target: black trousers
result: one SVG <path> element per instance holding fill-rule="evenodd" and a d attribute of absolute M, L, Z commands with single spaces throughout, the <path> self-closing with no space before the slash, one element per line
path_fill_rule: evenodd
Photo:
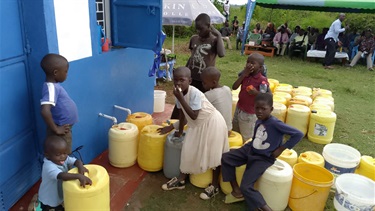
<path fill-rule="evenodd" d="M 205 91 L 202 84 L 202 81 L 200 81 L 193 79 L 191 85 L 195 87 L 200 90 L 200 91 L 204 93 Z M 175 106 L 174 108 L 170 119 L 179 119 L 179 112 L 177 107 Z"/>
<path fill-rule="evenodd" d="M 335 57 L 336 49 L 336 43 L 334 39 L 332 38 L 327 38 L 326 40 L 325 38 L 326 49 L 326 53 L 323 65 L 325 66 L 329 66 L 332 65 L 333 62 Z"/>

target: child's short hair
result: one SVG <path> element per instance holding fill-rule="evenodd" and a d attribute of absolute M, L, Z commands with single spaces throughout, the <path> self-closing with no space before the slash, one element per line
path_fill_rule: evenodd
<path fill-rule="evenodd" d="M 50 74 L 53 73 L 54 70 L 59 69 L 65 66 L 68 62 L 66 58 L 58 54 L 55 54 L 52 53 L 45 55 L 41 61 L 40 65 L 46 74 Z"/>
<path fill-rule="evenodd" d="M 173 70 L 173 74 L 182 73 L 183 76 L 190 78 L 191 76 L 191 70 L 187 67 L 182 66 L 180 67 L 179 67 Z"/>
<path fill-rule="evenodd" d="M 199 22 L 197 21 L 210 25 L 211 22 L 210 17 L 210 16 L 205 13 L 202 13 L 200 14 L 196 17 L 195 22 Z"/>
<path fill-rule="evenodd" d="M 47 136 L 44 143 L 44 152 L 49 152 L 51 149 L 55 147 L 57 143 L 61 142 L 65 142 L 66 143 L 65 139 L 62 138 L 62 137 L 55 135 L 50 135 L 52 136 Z"/>
<path fill-rule="evenodd" d="M 203 74 L 215 79 L 219 81 L 221 76 L 221 74 L 219 70 L 216 67 L 212 66 L 211 66 L 206 68 L 202 71 L 201 75 L 202 74 L 203 76 Z"/>
<path fill-rule="evenodd" d="M 265 60 L 264 56 L 258 53 L 253 53 L 251 54 L 247 57 L 251 57 L 258 61 L 260 65 L 264 65 L 264 58 Z"/>
<path fill-rule="evenodd" d="M 255 102 L 261 101 L 265 101 L 271 108 L 273 105 L 273 98 L 272 94 L 266 93 L 259 93 L 255 98 Z"/>

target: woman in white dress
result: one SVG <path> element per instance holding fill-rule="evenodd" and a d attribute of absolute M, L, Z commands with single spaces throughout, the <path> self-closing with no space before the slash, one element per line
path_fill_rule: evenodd
<path fill-rule="evenodd" d="M 163 190 L 185 189 L 185 179 L 188 174 L 198 174 L 206 172 L 209 169 L 214 169 L 212 182 L 200 196 L 203 199 L 208 199 L 219 193 L 218 184 L 218 176 L 220 173 L 221 158 L 223 153 L 229 151 L 228 135 L 226 123 L 223 117 L 207 99 L 203 93 L 196 88 L 190 85 L 191 81 L 191 75 L 190 70 L 186 67 L 179 67 L 174 72 L 173 77 L 175 87 L 173 93 L 176 98 L 176 105 L 180 112 L 179 121 L 172 125 L 160 129 L 160 133 L 164 134 L 169 132 L 176 128 L 175 136 L 180 137 L 182 134 L 184 125 L 187 123 L 188 127 L 181 153 L 180 174 L 178 178 L 173 178 L 162 186 Z"/>

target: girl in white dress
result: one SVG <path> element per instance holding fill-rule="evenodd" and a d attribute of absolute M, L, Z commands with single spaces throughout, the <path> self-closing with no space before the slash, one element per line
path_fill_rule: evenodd
<path fill-rule="evenodd" d="M 218 179 L 220 172 L 221 158 L 223 153 L 229 151 L 228 135 L 226 123 L 223 117 L 207 99 L 203 93 L 196 88 L 190 85 L 191 81 L 191 75 L 190 70 L 186 67 L 180 67 L 175 70 L 173 75 L 174 87 L 173 93 L 176 98 L 176 105 L 179 110 L 179 122 L 163 128 L 158 132 L 164 134 L 169 132 L 176 128 L 175 136 L 180 137 L 182 134 L 184 126 L 187 122 L 188 127 L 181 153 L 180 174 L 178 178 L 173 178 L 162 186 L 163 190 L 185 189 L 185 179 L 188 174 L 198 174 L 206 172 L 209 169 L 214 169 L 212 182 L 200 196 L 203 199 L 208 199 L 219 193 L 219 184 Z"/>

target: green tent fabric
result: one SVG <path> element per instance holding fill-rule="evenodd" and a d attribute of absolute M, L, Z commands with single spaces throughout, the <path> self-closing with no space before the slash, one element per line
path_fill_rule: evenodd
<path fill-rule="evenodd" d="M 340 12 L 345 12 L 368 13 L 375 13 L 375 0 L 256 0 L 256 4 L 263 7 L 279 9 L 285 9 L 308 10 L 321 11 Z"/>

